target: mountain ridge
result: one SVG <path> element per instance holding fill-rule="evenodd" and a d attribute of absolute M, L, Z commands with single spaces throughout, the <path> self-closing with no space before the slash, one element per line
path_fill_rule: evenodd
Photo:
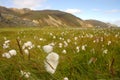
<path fill-rule="evenodd" d="M 109 26 L 105 23 L 100 21 L 92 21 L 92 22 L 88 20 L 82 20 L 82 19 L 75 16 L 69 13 L 57 10 L 33 10 L 26 8 L 21 9 L 13 8 L 8 8 L 1 6 L 0 7 L 0 25 L 2 26 L 6 25 L 4 26 L 23 26 L 27 27 L 36 26 L 40 27 L 47 26 L 64 27 L 96 27 L 96 25 L 92 23 L 94 23 L 94 22 L 100 26 L 103 27 L 105 26 L 100 25 L 102 24 L 107 25 L 104 27 L 106 27 Z"/>

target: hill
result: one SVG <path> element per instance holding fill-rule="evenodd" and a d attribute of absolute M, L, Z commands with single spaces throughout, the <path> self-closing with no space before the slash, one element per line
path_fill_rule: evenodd
<path fill-rule="evenodd" d="M 12 27 L 17 26 L 26 26 L 24 27 L 36 26 L 40 27 L 47 26 L 65 27 L 95 27 L 93 26 L 97 27 L 96 26 L 104 27 L 108 27 L 108 24 L 100 21 L 94 20 L 83 20 L 73 15 L 72 14 L 57 10 L 32 10 L 25 8 L 21 9 L 13 8 L 8 8 L 0 6 L 0 26 L 2 27 L 7 26 L 11 26 L 9 27 L 14 26 Z"/>
<path fill-rule="evenodd" d="M 95 20 L 91 20 L 93 19 L 89 20 L 86 20 L 86 23 L 92 24 L 94 27 L 107 27 L 110 26 L 106 23 L 101 21 Z"/>

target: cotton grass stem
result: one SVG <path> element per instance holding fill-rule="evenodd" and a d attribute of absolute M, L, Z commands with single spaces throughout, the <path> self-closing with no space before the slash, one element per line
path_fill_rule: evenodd
<path fill-rule="evenodd" d="M 115 72 L 113 67 L 115 60 L 116 59 L 112 58 L 109 68 L 110 73 L 113 77 L 114 76 Z"/>
<path fill-rule="evenodd" d="M 48 63 L 50 67 L 54 70 L 55 70 L 53 66 L 47 61 L 47 60 L 46 58 L 45 62 Z"/>
<path fill-rule="evenodd" d="M 16 39 L 19 49 L 21 56 L 22 54 L 23 60 L 24 58 L 23 52 L 18 39 Z"/>
<path fill-rule="evenodd" d="M 30 55 L 31 57 L 30 52 L 29 50 L 29 52 L 28 56 L 28 60 L 30 60 Z"/>

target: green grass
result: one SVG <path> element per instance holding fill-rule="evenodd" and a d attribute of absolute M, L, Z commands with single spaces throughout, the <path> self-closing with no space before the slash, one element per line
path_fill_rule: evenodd
<path fill-rule="evenodd" d="M 63 80 L 65 76 L 69 78 L 69 80 L 120 80 L 120 59 L 119 61 L 120 55 L 120 30 L 119 28 L 99 29 L 93 29 L 95 28 L 89 29 L 84 28 L 82 29 L 78 29 L 58 28 L 1 28 L 0 31 L 0 80 Z M 54 42 L 55 44 L 54 49 L 53 51 L 59 54 L 60 58 L 59 61 L 59 65 L 58 65 L 55 73 L 51 74 L 47 73 L 44 67 L 44 61 L 47 55 L 44 51 L 43 52 L 42 46 Z M 27 41 L 31 41 L 35 46 L 35 47 L 30 50 L 30 60 L 28 59 L 28 55 L 21 55 L 19 47 L 16 40 L 18 37 L 21 42 L 21 47 Z M 14 49 L 17 51 L 17 55 L 12 57 L 9 59 L 2 57 L 3 52 L 7 52 L 12 49 Z M 10 39 L 10 47 L 4 50 L 2 46 L 5 40 L 4 41 L 5 36 L 9 41 Z M 31 73 L 29 78 L 28 79 L 21 75 L 20 70 Z M 67 41 L 69 38 L 71 41 L 66 48 L 65 46 L 64 48 L 64 41 L 68 42 Z M 85 51 L 81 49 L 82 45 L 87 45 Z M 81 51 L 77 52 L 76 49 L 77 45 L 78 47 L 79 45 Z M 63 44 L 63 48 L 59 48 L 59 43 Z M 62 51 L 64 49 L 68 52 L 65 54 L 63 54 Z M 95 58 L 94 59 L 90 64 L 88 64 L 91 58 Z M 108 50 L 107 54 L 103 53 L 104 50 L 108 49 L 106 50 Z M 110 45 L 108 45 L 108 41 L 112 41 Z M 38 40 L 42 37 L 43 41 Z M 78 39 L 76 40 L 73 38 L 77 37 Z M 42 47 L 38 48 L 37 46 L 39 45 Z M 57 38 L 53 39 L 53 37 L 54 36 Z M 50 35 L 52 32 L 53 36 Z M 92 37 L 88 36 L 92 35 Z M 62 40 L 59 39 L 62 38 Z M 95 43 L 93 42 L 96 41 Z"/>

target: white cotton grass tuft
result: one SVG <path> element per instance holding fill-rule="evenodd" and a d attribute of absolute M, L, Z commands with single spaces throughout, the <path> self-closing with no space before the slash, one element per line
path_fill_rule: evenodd
<path fill-rule="evenodd" d="M 102 51 L 104 52 L 102 53 L 107 54 L 108 52 L 108 50 L 106 49 Z"/>
<path fill-rule="evenodd" d="M 9 44 L 3 44 L 3 49 L 9 48 Z"/>
<path fill-rule="evenodd" d="M 10 40 L 6 40 L 4 43 L 6 44 L 10 43 Z"/>
<path fill-rule="evenodd" d="M 85 47 L 87 46 L 84 45 L 81 47 L 84 52 L 86 49 Z"/>
<path fill-rule="evenodd" d="M 28 48 L 26 49 L 32 49 L 34 46 L 31 41 L 27 41 L 27 42 L 23 44 L 22 49 Z"/>
<path fill-rule="evenodd" d="M 2 57 L 4 57 L 8 59 L 12 57 L 11 56 L 9 53 L 6 52 L 2 54 Z"/>
<path fill-rule="evenodd" d="M 45 45 L 44 47 L 43 45 L 43 50 L 47 53 L 49 53 L 53 51 L 53 46 L 49 45 Z"/>
<path fill-rule="evenodd" d="M 62 80 L 69 80 L 68 77 L 64 77 L 64 79 Z"/>
<path fill-rule="evenodd" d="M 72 41 L 69 39 L 67 39 L 67 42 L 70 43 Z"/>
<path fill-rule="evenodd" d="M 16 50 L 13 49 L 9 51 L 9 53 L 11 56 L 15 56 L 17 54 Z"/>
<path fill-rule="evenodd" d="M 40 45 L 36 45 L 38 46 L 36 47 L 40 49 L 42 47 Z"/>
<path fill-rule="evenodd" d="M 9 50 L 9 51 L 2 54 L 2 57 L 4 57 L 8 59 L 11 58 L 11 57 L 16 55 L 17 54 L 16 50 L 12 49 L 13 50 Z"/>
<path fill-rule="evenodd" d="M 30 72 L 25 72 L 21 70 L 20 73 L 21 71 L 21 76 L 27 78 L 29 78 L 31 74 Z"/>
<path fill-rule="evenodd" d="M 24 53 L 27 55 L 29 55 L 29 50 L 28 49 L 24 49 Z"/>
<path fill-rule="evenodd" d="M 53 42 L 47 45 L 54 46 L 55 46 L 55 43 Z"/>
<path fill-rule="evenodd" d="M 67 52 L 65 49 L 61 52 L 64 54 L 68 53 Z"/>
<path fill-rule="evenodd" d="M 110 41 L 108 41 L 107 45 L 109 45 L 113 42 Z"/>
<path fill-rule="evenodd" d="M 42 41 L 45 39 L 41 38 L 38 40 Z"/>
<path fill-rule="evenodd" d="M 77 40 L 78 38 L 79 37 L 74 37 L 74 40 Z"/>
<path fill-rule="evenodd" d="M 45 68 L 48 73 L 54 74 L 56 70 L 59 60 L 59 55 L 57 53 L 53 52 L 52 52 L 48 54 L 48 57 L 47 55 L 45 62 L 44 60 L 45 66 Z"/>
<path fill-rule="evenodd" d="M 80 52 L 80 47 L 78 46 L 77 45 L 76 50 L 77 53 Z"/>
<path fill-rule="evenodd" d="M 60 49 L 61 47 L 62 49 L 63 44 L 61 43 L 58 44 Z"/>
<path fill-rule="evenodd" d="M 10 43 L 9 45 L 10 41 L 10 40 L 6 40 L 5 42 L 4 40 L 3 49 L 9 48 Z"/>
<path fill-rule="evenodd" d="M 56 39 L 56 36 L 53 36 L 53 39 Z"/>
<path fill-rule="evenodd" d="M 68 45 L 68 44 L 65 40 L 64 42 L 64 47 L 67 47 Z"/>

